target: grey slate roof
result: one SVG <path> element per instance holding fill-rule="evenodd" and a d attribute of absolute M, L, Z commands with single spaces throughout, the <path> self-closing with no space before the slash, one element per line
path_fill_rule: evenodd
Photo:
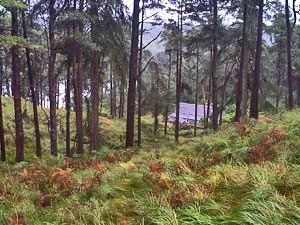
<path fill-rule="evenodd" d="M 181 123 L 188 119 L 190 120 L 194 120 L 195 116 L 195 104 L 192 104 L 180 102 L 179 118 L 179 122 Z M 198 105 L 197 110 L 197 119 L 198 121 L 204 118 L 204 105 Z M 176 118 L 176 108 L 170 115 L 171 120 Z M 212 113 L 212 107 L 210 107 L 210 112 L 209 114 L 211 117 Z M 205 106 L 205 110 L 207 111 L 207 106 Z"/>

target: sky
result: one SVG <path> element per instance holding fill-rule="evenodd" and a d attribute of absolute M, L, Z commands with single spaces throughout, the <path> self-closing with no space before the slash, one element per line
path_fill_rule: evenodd
<path fill-rule="evenodd" d="M 133 1 L 135 0 L 124 0 L 124 2 L 128 7 L 130 12 L 134 11 L 133 10 Z M 288 0 L 289 2 L 289 6 L 292 6 L 293 0 Z M 298 4 L 300 4 L 300 0 L 296 0 L 296 4 L 300 5 Z M 284 5 L 285 1 L 286 0 L 280 0 Z M 164 0 L 165 1 L 167 2 L 168 1 Z M 141 0 L 140 3 L 141 5 Z"/>
<path fill-rule="evenodd" d="M 159 32 L 162 29 L 160 28 L 154 28 L 148 35 L 144 35 L 146 36 L 145 39 L 146 42 L 150 40 L 156 36 Z M 159 14 L 161 17 L 162 18 L 166 20 L 169 18 L 174 18 L 174 15 L 168 14 L 168 13 L 161 10 L 160 10 Z M 135 0 L 124 0 L 124 3 L 128 6 L 129 10 L 129 12 L 132 12 L 133 10 L 133 1 Z M 235 18 L 230 16 L 226 16 L 225 23 L 231 24 L 232 22 L 236 20 Z M 162 46 L 162 44 L 158 44 L 157 42 L 153 44 L 158 46 L 152 46 L 151 50 L 152 49 L 155 49 L 155 47 L 159 47 L 158 48 Z M 154 11 L 146 11 L 146 16 L 148 16 L 154 13 Z M 293 0 L 288 0 L 289 2 L 289 6 L 292 7 Z M 300 0 L 296 0 L 296 5 L 300 5 Z M 285 4 L 285 0 L 280 0 L 283 4 L 283 5 Z M 169 1 L 167 0 L 162 0 L 162 1 L 167 3 Z M 263 22 L 267 23 L 269 22 L 265 21 Z M 140 1 L 140 6 L 141 4 L 141 0 Z M 221 14 L 223 13 L 221 12 L 220 12 Z"/>

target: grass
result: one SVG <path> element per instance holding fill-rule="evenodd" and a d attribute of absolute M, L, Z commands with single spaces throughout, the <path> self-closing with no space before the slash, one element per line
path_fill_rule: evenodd
<path fill-rule="evenodd" d="M 46 126 L 42 124 L 43 159 L 37 159 L 34 155 L 34 141 L 31 120 L 27 119 L 25 127 L 26 143 L 26 162 L 14 164 L 12 122 L 7 120 L 6 133 L 6 141 L 9 142 L 8 163 L 0 163 L 0 224 L 95 224 L 100 225 L 119 224 L 123 225 L 136 224 L 158 225 L 173 224 L 185 225 L 198 224 L 300 224 L 300 188 L 299 163 L 300 153 L 299 130 L 300 110 L 296 110 L 275 115 L 271 118 L 263 117 L 257 121 L 250 120 L 244 123 L 224 124 L 219 132 L 208 131 L 206 135 L 199 133 L 198 138 L 190 137 L 187 131 L 185 136 L 180 138 L 179 143 L 174 142 L 171 136 L 164 137 L 162 128 L 157 134 L 153 133 L 153 118 L 145 117 L 143 121 L 143 148 L 123 149 L 124 140 L 125 121 L 100 117 L 100 124 L 102 131 L 102 149 L 78 158 L 64 158 L 64 136 L 61 130 L 60 155 L 52 158 L 49 153 L 48 131 Z M 10 109 L 11 99 L 4 99 L 6 110 Z M 42 118 L 46 118 L 46 112 L 39 111 Z M 63 109 L 59 114 L 64 124 Z M 32 116 L 28 103 L 28 118 Z M 75 130 L 72 126 L 73 134 Z"/>

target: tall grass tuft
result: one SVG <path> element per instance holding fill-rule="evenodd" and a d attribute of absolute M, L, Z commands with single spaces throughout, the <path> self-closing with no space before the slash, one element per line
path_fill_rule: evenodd
<path fill-rule="evenodd" d="M 291 199 L 287 199 L 287 198 L 275 192 L 272 197 L 264 200 L 259 201 L 255 200 L 250 200 L 244 203 L 242 206 L 240 217 L 241 222 L 245 224 L 261 225 L 270 224 L 292 224 L 296 225 L 300 223 L 300 207 L 295 200 Z"/>

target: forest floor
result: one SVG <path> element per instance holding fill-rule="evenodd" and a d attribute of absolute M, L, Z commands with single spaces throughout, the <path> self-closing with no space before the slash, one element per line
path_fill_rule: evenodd
<path fill-rule="evenodd" d="M 284 112 L 269 118 L 263 116 L 257 121 L 251 120 L 246 123 L 224 124 L 217 133 L 210 131 L 193 139 L 191 131 L 182 131 L 179 143 L 174 142 L 172 136 L 165 137 L 161 130 L 155 135 L 152 130 L 152 120 L 148 116 L 144 121 L 144 146 L 140 148 L 123 149 L 125 121 L 101 117 L 101 122 L 103 147 L 101 151 L 94 151 L 81 157 L 65 158 L 62 152 L 56 157 L 51 157 L 45 146 L 42 159 L 34 158 L 34 147 L 26 146 L 26 161 L 18 164 L 13 163 L 13 147 L 8 154 L 11 159 L 6 163 L 0 163 L 0 224 L 92 224 L 101 225 L 118 224 L 122 225 L 137 224 L 179 225 L 190 224 L 300 224 L 300 110 L 295 110 L 290 112 Z M 28 122 L 26 127 L 27 143 L 31 143 L 29 129 L 33 129 Z M 44 139 L 48 138 L 46 125 L 44 126 Z M 46 147 L 48 140 L 42 140 Z M 7 142 L 11 141 L 8 135 Z"/>

